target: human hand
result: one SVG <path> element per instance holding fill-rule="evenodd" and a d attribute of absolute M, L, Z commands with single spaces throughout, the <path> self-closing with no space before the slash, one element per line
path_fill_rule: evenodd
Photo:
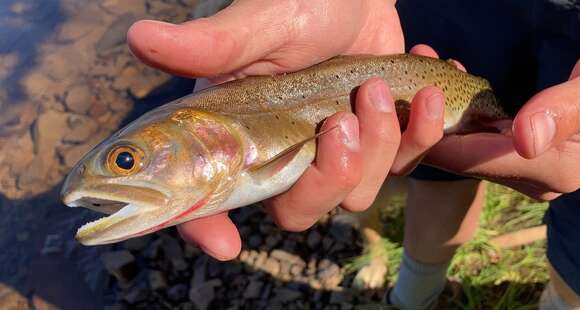
<path fill-rule="evenodd" d="M 479 133 L 460 136 L 452 136 L 446 137 L 430 151 L 425 159 L 426 163 L 460 174 L 475 176 L 508 186 L 536 199 L 547 200 L 555 199 L 562 194 L 579 190 L 580 184 L 580 59 L 573 70 L 568 81 L 542 91 L 530 99 L 521 109 L 513 121 L 497 123 L 502 132 L 498 134 L 490 133 Z"/>
<path fill-rule="evenodd" d="M 248 75 L 267 74 L 298 70 L 339 54 L 383 54 L 403 52 L 403 40 L 397 15 L 392 3 L 382 0 L 351 1 L 347 0 L 325 1 L 284 1 L 242 0 L 212 17 L 179 25 L 147 21 L 138 22 L 129 30 L 128 39 L 132 51 L 146 63 L 172 73 L 192 77 L 211 77 L 216 82 Z M 353 211 L 365 209 L 373 201 L 393 162 L 401 141 L 399 126 L 387 85 L 379 79 L 372 79 L 361 86 L 357 95 L 355 107 L 356 116 L 350 113 L 338 113 L 325 121 L 324 128 L 341 128 L 319 138 L 317 159 L 293 187 L 287 192 L 267 201 L 266 206 L 280 227 L 294 231 L 306 229 L 322 216 L 338 205 Z M 410 122 L 402 140 L 408 142 L 409 147 L 400 152 L 396 164 L 399 172 L 412 167 L 423 153 L 442 137 L 442 95 L 436 88 L 431 87 L 419 92 L 414 101 Z M 225 213 L 183 223 L 178 229 L 184 238 L 200 246 L 205 252 L 221 260 L 233 259 L 240 251 L 241 243 L 237 229 Z M 420 132 L 429 133 L 418 138 Z"/>

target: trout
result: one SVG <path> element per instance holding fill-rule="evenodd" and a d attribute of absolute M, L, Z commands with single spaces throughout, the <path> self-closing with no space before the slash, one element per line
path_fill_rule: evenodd
<path fill-rule="evenodd" d="M 98 145 L 83 157 L 66 178 L 61 193 L 63 202 L 70 207 L 84 207 L 110 215 L 80 227 L 75 237 L 85 246 L 112 243 L 143 235 L 191 220 L 259 202 L 288 190 L 315 159 L 317 127 L 329 116 L 340 111 L 351 111 L 352 93 L 366 80 L 375 76 L 387 80 L 396 103 L 397 114 L 402 124 L 407 122 L 412 97 L 422 88 L 431 85 L 439 87 L 445 95 L 444 125 L 446 134 L 468 131 L 480 120 L 498 120 L 506 117 L 486 80 L 461 71 L 448 61 L 407 54 L 384 56 L 340 56 L 294 73 L 272 76 L 251 77 L 222 84 L 176 100 L 146 113 Z"/>

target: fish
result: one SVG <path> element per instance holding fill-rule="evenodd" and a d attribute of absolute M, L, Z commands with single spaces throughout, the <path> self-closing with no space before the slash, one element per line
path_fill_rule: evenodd
<path fill-rule="evenodd" d="M 445 134 L 469 132 L 475 123 L 503 119 L 508 117 L 497 100 L 488 81 L 457 69 L 450 61 L 408 54 L 382 56 L 362 55 L 336 57 L 297 72 L 270 76 L 254 76 L 225 83 L 186 96 L 147 112 L 102 142 L 80 159 L 66 178 L 61 191 L 62 200 L 67 206 L 88 208 L 109 215 L 79 227 L 75 237 L 83 245 L 109 244 L 144 235 L 191 220 L 253 204 L 287 191 L 313 162 L 316 152 L 316 137 L 323 134 L 317 130 L 326 118 L 340 111 L 352 111 L 352 98 L 358 87 L 369 78 L 378 77 L 387 81 L 396 104 L 397 114 L 403 129 L 408 119 L 412 97 L 422 88 L 431 85 L 439 87 L 445 95 L 444 124 Z"/>

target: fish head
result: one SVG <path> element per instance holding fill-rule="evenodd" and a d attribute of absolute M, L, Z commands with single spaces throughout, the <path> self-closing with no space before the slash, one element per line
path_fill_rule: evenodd
<path fill-rule="evenodd" d="M 112 243 L 147 234 L 198 217 L 210 214 L 219 199 L 217 192 L 223 192 L 224 182 L 230 179 L 228 174 L 238 155 L 238 142 L 223 123 L 209 114 L 187 110 L 177 111 L 155 110 L 140 118 L 98 145 L 81 159 L 66 178 L 61 193 L 62 201 L 70 207 L 84 207 L 110 215 L 80 227 L 75 238 L 83 244 L 88 245 Z"/>

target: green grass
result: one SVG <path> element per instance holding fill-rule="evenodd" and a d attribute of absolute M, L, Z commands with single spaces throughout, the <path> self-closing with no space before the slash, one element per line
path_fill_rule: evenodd
<path fill-rule="evenodd" d="M 471 241 L 459 248 L 448 270 L 448 277 L 459 284 L 462 292 L 459 297 L 453 297 L 447 292 L 442 296 L 438 309 L 494 309 L 499 310 L 508 309 L 519 310 L 535 308 L 543 286 L 548 280 L 545 256 L 545 241 L 539 241 L 529 245 L 513 249 L 498 249 L 489 243 L 492 238 L 501 234 L 541 224 L 543 215 L 547 207 L 547 203 L 538 203 L 505 187 L 493 184 L 487 184 L 485 203 L 480 220 L 480 227 Z M 404 203 L 404 199 L 396 198 L 384 212 L 385 221 L 387 228 L 385 233 L 384 248 L 387 253 L 388 279 L 391 284 L 396 278 L 402 250 L 401 244 L 402 240 Z M 347 270 L 356 271 L 369 260 L 368 254 L 355 259 L 347 265 Z"/>

